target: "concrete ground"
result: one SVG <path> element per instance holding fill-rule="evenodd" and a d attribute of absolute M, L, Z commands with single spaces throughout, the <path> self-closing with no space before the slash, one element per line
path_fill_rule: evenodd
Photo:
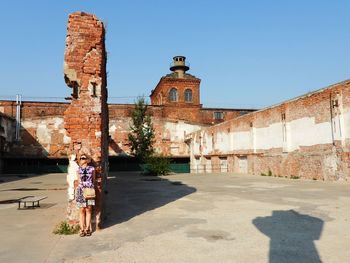
<path fill-rule="evenodd" d="M 65 174 L 50 174 L 25 178 L 13 176 L 9 177 L 1 177 L 0 193 L 0 262 L 179 262 L 268 262 L 272 263 L 293 262 L 349 262 L 350 254 L 350 183 L 337 183 L 242 175 L 223 174 L 197 175 L 186 174 L 169 176 L 162 178 L 142 177 L 135 173 L 112 173 L 108 181 L 108 194 L 106 228 L 89 237 L 69 236 L 60 236 L 52 234 L 53 227 L 64 218 L 66 203 Z M 30 195 L 47 195 L 49 199 L 43 200 L 41 208 L 21 210 L 11 200 Z"/>

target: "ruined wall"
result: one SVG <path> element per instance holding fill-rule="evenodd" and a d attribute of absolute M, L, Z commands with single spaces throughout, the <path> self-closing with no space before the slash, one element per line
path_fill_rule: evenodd
<path fill-rule="evenodd" d="M 207 126 L 199 123 L 194 123 L 187 121 L 173 119 L 163 118 L 163 107 L 159 107 L 149 106 L 149 112 L 152 117 L 152 121 L 155 131 L 155 142 L 154 147 L 156 152 L 169 156 L 176 157 L 189 157 L 189 149 L 184 140 L 185 136 L 190 133 Z M 130 130 L 131 120 L 131 113 L 133 110 L 133 105 L 110 105 L 110 127 L 109 125 L 110 143 L 109 152 L 110 156 L 123 155 L 130 155 L 130 150 L 128 138 L 128 134 Z"/>
<path fill-rule="evenodd" d="M 350 122 L 350 81 L 345 81 L 338 84 L 307 94 L 272 107 L 248 114 L 226 122 L 202 130 L 191 135 L 191 159 L 192 169 L 199 172 L 207 170 L 220 169 L 220 157 L 226 165 L 228 171 L 235 172 L 258 174 L 271 172 L 277 176 L 300 177 L 312 179 L 331 180 L 347 180 L 349 176 Z"/>
<path fill-rule="evenodd" d="M 155 132 L 155 145 L 154 145 L 156 152 L 169 156 L 176 157 L 189 157 L 189 148 L 185 141 L 185 136 L 204 127 L 208 127 L 213 121 L 213 110 L 209 109 L 204 115 L 207 114 L 211 116 L 211 119 L 207 118 L 203 121 L 201 108 L 195 107 L 181 107 L 150 105 L 149 108 L 149 113 L 151 114 Z M 109 125 L 110 143 L 109 154 L 112 156 L 119 155 L 130 154 L 130 149 L 128 139 L 129 128 L 131 123 L 131 114 L 135 106 L 128 104 L 114 104 L 109 106 L 110 126 Z M 227 110 L 227 118 L 234 118 L 239 115 L 239 110 Z"/>
<path fill-rule="evenodd" d="M 71 140 L 64 126 L 64 114 L 70 103 L 48 102 L 22 102 L 21 109 L 21 130 L 20 141 L 16 144 L 12 145 L 11 151 L 5 154 L 10 158 L 68 158 L 67 153 Z M 189 157 L 188 145 L 183 141 L 183 134 L 188 134 L 203 127 L 216 123 L 213 117 L 214 112 L 219 111 L 223 111 L 226 120 L 232 119 L 242 115 L 241 111 L 247 112 L 247 110 L 233 109 L 214 109 L 200 108 L 192 106 L 186 107 L 182 107 L 150 105 L 149 109 L 156 132 L 156 148 L 158 152 L 175 157 Z M 128 137 L 129 128 L 131 117 L 131 113 L 134 108 L 134 104 L 108 104 L 109 118 L 109 129 L 111 137 L 109 148 L 109 155 L 114 156 L 120 154 L 129 154 Z M 12 101 L 0 101 L 0 111 L 6 115 L 15 118 L 16 112 L 16 103 Z M 177 128 L 169 128 L 175 125 Z"/>
<path fill-rule="evenodd" d="M 67 150 L 69 146 L 70 140 L 66 133 L 64 126 L 63 114 L 69 104 L 65 103 L 44 102 L 22 102 L 21 109 L 21 124 L 20 137 L 18 142 L 13 143 L 8 147 L 12 148 L 3 155 L 8 158 L 67 158 Z M 3 114 L 12 118 L 16 118 L 16 103 L 11 101 L 2 101 L 0 104 L 0 110 Z M 13 137 L 16 130 L 13 130 Z"/>
<path fill-rule="evenodd" d="M 10 146 L 14 143 L 15 139 L 15 134 L 16 124 L 16 120 L 1 113 L 0 114 L 0 175 L 2 174 L 3 168 L 3 157 L 10 152 Z"/>
<path fill-rule="evenodd" d="M 104 117 L 107 117 L 108 111 L 103 111 L 103 104 L 106 104 L 107 97 L 106 90 L 106 77 L 105 72 L 106 62 L 104 42 L 104 32 L 103 23 L 94 16 L 80 12 L 70 14 L 68 22 L 68 30 L 66 42 L 64 69 L 64 74 L 67 85 L 73 89 L 72 98 L 72 102 L 66 110 L 64 114 L 65 127 L 71 140 L 71 150 L 75 151 L 85 147 L 91 149 L 95 149 L 98 154 L 102 154 L 102 132 L 104 131 L 103 122 Z"/>
<path fill-rule="evenodd" d="M 90 154 L 95 164 L 97 181 L 97 193 L 95 210 L 96 216 L 96 224 L 98 228 L 101 221 L 101 213 L 103 202 L 103 187 L 106 180 L 108 169 L 108 114 L 106 81 L 106 66 L 105 33 L 103 23 L 93 15 L 81 12 L 77 12 L 70 15 L 68 20 L 66 44 L 64 60 L 64 77 L 67 84 L 72 90 L 72 101 L 64 113 L 64 126 L 67 131 L 67 136 L 71 139 L 68 151 L 69 155 L 82 152 Z M 78 220 L 77 216 L 69 209 L 74 209 L 74 204 L 70 204 L 68 208 L 68 216 L 69 220 Z"/>
<path fill-rule="evenodd" d="M 62 117 L 52 117 L 44 116 L 46 117 L 33 118 L 25 120 L 22 120 L 21 125 L 20 141 L 12 146 L 12 151 L 6 156 L 13 158 L 66 158 L 69 145 L 71 141 L 70 137 L 68 137 L 64 126 L 64 121 Z"/>

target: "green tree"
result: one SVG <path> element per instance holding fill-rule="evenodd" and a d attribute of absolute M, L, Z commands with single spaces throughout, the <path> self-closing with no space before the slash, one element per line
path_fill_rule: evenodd
<path fill-rule="evenodd" d="M 163 175 L 167 175 L 170 171 L 170 159 L 165 156 L 161 155 L 154 155 L 149 158 L 148 157 L 146 171 L 150 175 L 158 176 Z"/>
<path fill-rule="evenodd" d="M 132 123 L 130 127 L 131 132 L 127 135 L 131 146 L 131 150 L 134 156 L 140 160 L 140 161 L 144 162 L 152 155 L 154 151 L 153 146 L 155 134 L 154 136 L 154 130 L 149 113 L 147 112 L 148 106 L 144 98 L 139 98 L 135 103 L 135 108 L 132 113 Z"/>

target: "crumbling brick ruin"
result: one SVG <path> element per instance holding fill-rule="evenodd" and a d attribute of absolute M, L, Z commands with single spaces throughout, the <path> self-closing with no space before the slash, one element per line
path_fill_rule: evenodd
<path fill-rule="evenodd" d="M 95 209 L 96 217 L 96 226 L 100 227 L 103 202 L 103 190 L 106 179 L 108 168 L 108 109 L 107 105 L 105 32 L 103 23 L 93 15 L 80 12 L 75 12 L 69 16 L 68 22 L 66 44 L 64 60 L 64 77 L 67 84 L 72 89 L 71 100 L 70 104 L 64 113 L 64 126 L 70 139 L 70 143 L 68 153 L 69 156 L 83 151 L 91 155 L 96 168 L 97 184 L 97 197 Z M 74 201 L 71 201 L 68 207 L 68 218 L 72 223 L 77 221 L 76 212 Z"/>
<path fill-rule="evenodd" d="M 183 56 L 175 56 L 170 68 L 173 72 L 162 77 L 159 82 L 151 92 L 149 110 L 155 130 L 155 147 L 156 152 L 176 159 L 183 164 L 188 165 L 190 155 L 188 146 L 184 140 L 185 135 L 211 125 L 233 119 L 250 112 L 256 111 L 254 109 L 234 108 L 229 109 L 223 108 L 211 108 L 203 107 L 200 100 L 200 79 L 185 72 L 179 73 L 182 67 L 189 70 Z M 20 171 L 29 167 L 34 170 L 38 168 L 43 160 L 47 159 L 55 163 L 66 163 L 70 139 L 64 126 L 64 114 L 70 103 L 54 102 L 36 102 L 22 101 L 21 108 L 21 140 L 16 144 L 11 144 L 11 151 L 6 153 L 5 170 Z M 114 168 L 120 157 L 123 161 L 124 156 L 130 156 L 131 152 L 128 137 L 130 130 L 131 115 L 135 104 L 108 104 L 109 118 L 109 133 L 110 137 L 109 144 L 110 167 Z M 16 101 L 0 101 L 0 111 L 9 117 L 15 118 L 16 108 Z M 79 88 L 74 82 L 70 83 L 70 79 L 74 79 L 74 73 L 68 80 L 73 88 L 73 95 Z M 22 159 L 22 165 L 18 167 L 16 159 Z M 176 61 L 182 57 L 182 61 Z"/>
<path fill-rule="evenodd" d="M 203 108 L 200 99 L 200 79 L 187 73 L 189 67 L 184 56 L 175 56 L 170 67 L 171 73 L 162 77 L 150 94 L 151 104 L 149 108 L 156 134 L 154 147 L 157 153 L 163 154 L 187 166 L 189 171 L 196 173 L 225 172 L 323 180 L 350 180 L 350 79 L 258 111 L 250 109 Z M 17 105 L 15 101 L 0 101 L 0 111 L 3 115 L 0 130 L 0 157 L 4 172 L 34 171 L 47 161 L 50 166 L 65 172 L 60 166 L 72 155 L 84 149 L 92 152 L 95 162 L 103 161 L 97 165 L 103 180 L 106 175 L 108 140 L 109 144 L 110 167 L 116 171 L 123 171 L 127 158 L 131 154 L 128 139 L 133 104 L 110 104 L 107 110 L 106 67 L 103 24 L 92 15 L 78 12 L 69 17 L 67 43 L 65 55 L 65 80 L 72 89 L 71 104 L 58 102 L 33 102 L 25 101 L 21 102 L 20 139 L 15 141 L 13 136 Z M 73 205 L 69 205 L 68 218 L 75 220 Z M 40 171 L 47 172 L 45 166 Z M 191 167 L 187 164 L 191 158 Z"/>
<path fill-rule="evenodd" d="M 350 81 L 348 80 L 281 103 L 237 118 L 220 124 L 209 127 L 188 135 L 191 151 L 191 169 L 193 173 L 218 172 L 230 172 L 272 176 L 321 180 L 349 180 L 350 172 L 349 158 L 350 154 Z"/>

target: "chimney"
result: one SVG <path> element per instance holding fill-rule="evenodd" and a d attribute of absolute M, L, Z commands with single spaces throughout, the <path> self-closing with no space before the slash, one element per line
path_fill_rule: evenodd
<path fill-rule="evenodd" d="M 189 70 L 189 66 L 187 66 L 185 62 L 186 58 L 185 56 L 175 56 L 174 58 L 173 56 L 173 61 L 171 64 L 170 70 L 177 73 L 177 77 L 180 78 L 184 78 L 185 72 Z"/>

